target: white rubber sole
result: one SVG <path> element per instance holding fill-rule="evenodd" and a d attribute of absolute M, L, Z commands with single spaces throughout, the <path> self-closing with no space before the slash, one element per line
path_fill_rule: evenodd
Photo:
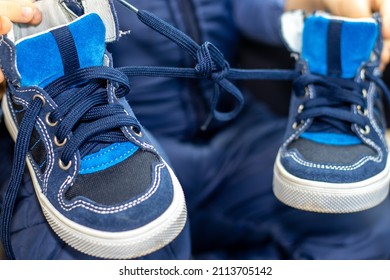
<path fill-rule="evenodd" d="M 160 249 L 168 244 L 176 238 L 184 228 L 187 218 L 187 213 L 184 194 L 180 184 L 174 173 L 166 163 L 166 166 L 171 176 L 173 185 L 173 199 L 171 204 L 165 212 L 159 217 L 150 223 L 137 229 L 123 232 L 106 232 L 93 229 L 80 225 L 68 219 L 59 212 L 53 206 L 42 193 L 34 171 L 30 162 L 27 158 L 26 160 L 33 183 L 36 194 L 46 219 L 56 234 L 69 245 L 77 250 L 89 255 L 101 258 L 112 259 L 128 259 L 135 258 L 149 254 Z M 13 120 L 7 104 L 7 97 L 3 96 L 2 107 L 6 126 L 14 140 L 17 138 L 17 128 Z"/>
<path fill-rule="evenodd" d="M 360 182 L 344 184 L 340 183 L 330 183 L 306 180 L 297 177 L 287 172 L 280 162 L 280 155 L 278 155 L 274 166 L 273 191 L 276 197 L 285 204 L 295 208 L 307 211 L 325 213 L 348 213 L 357 212 L 369 209 L 378 205 L 386 198 L 389 192 L 390 172 L 389 159 L 384 170 L 380 173 L 373 177 Z"/>

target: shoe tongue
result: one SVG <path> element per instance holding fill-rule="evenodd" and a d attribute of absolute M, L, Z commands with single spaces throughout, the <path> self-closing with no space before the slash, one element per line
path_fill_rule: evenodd
<path fill-rule="evenodd" d="M 88 14 L 67 25 L 56 28 L 49 31 L 25 38 L 16 43 L 16 61 L 18 70 L 21 77 L 21 82 L 22 86 L 38 86 L 43 87 L 60 77 L 72 72 L 80 68 L 103 65 L 105 48 L 105 27 L 100 17 L 96 14 Z"/>
<path fill-rule="evenodd" d="M 362 64 L 370 59 L 370 56 L 375 46 L 379 31 L 378 24 L 373 18 L 361 19 L 354 19 L 334 17 L 324 13 L 318 13 L 303 19 L 302 13 L 291 13 L 282 17 L 282 30 L 283 36 L 287 45 L 292 51 L 300 53 L 302 58 L 307 61 L 310 72 L 321 75 L 342 78 L 353 78 Z"/>

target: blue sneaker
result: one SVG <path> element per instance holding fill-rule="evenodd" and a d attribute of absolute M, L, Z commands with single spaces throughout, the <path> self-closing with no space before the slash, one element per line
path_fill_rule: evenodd
<path fill-rule="evenodd" d="M 302 74 L 294 81 L 288 124 L 284 142 L 277 157 L 274 168 L 274 181 L 273 186 L 276 197 L 287 205 L 303 210 L 327 213 L 345 213 L 361 211 L 376 206 L 387 197 L 389 189 L 389 168 L 387 144 L 384 136 L 386 127 L 382 101 L 383 94 L 389 97 L 388 90 L 380 78 L 379 63 L 382 41 L 380 30 L 380 23 L 378 19 L 346 19 L 319 13 L 306 17 L 299 11 L 285 14 L 282 19 L 282 29 L 284 38 L 293 55 L 297 58 L 296 70 Z"/>
<path fill-rule="evenodd" d="M 72 22 L 50 30 L 20 39 L 15 44 L 4 36 L 0 49 L 2 60 L 2 68 L 7 80 L 7 92 L 2 104 L 6 126 L 16 142 L 13 170 L 10 183 L 3 198 L 1 216 L 1 238 L 8 258 L 15 258 L 10 242 L 10 226 L 15 202 L 26 162 L 43 213 L 54 232 L 68 244 L 80 252 L 100 258 L 127 259 L 145 255 L 164 247 L 179 235 L 186 222 L 186 206 L 181 186 L 172 170 L 153 145 L 134 115 L 124 97 L 129 91 L 128 79 L 123 73 L 113 68 L 110 56 L 105 50 L 106 31 L 104 23 L 97 14 L 90 13 Z"/>

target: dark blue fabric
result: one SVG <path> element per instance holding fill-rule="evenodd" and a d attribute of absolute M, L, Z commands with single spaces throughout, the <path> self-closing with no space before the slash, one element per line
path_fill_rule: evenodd
<path fill-rule="evenodd" d="M 327 51 L 328 49 L 327 55 L 328 75 L 331 76 L 336 77 L 340 76 L 342 72 L 341 53 L 341 39 L 342 25 L 342 21 L 338 21 L 334 20 L 329 23 L 327 39 Z"/>
<path fill-rule="evenodd" d="M 238 1 L 232 0 L 235 22 L 239 29 L 244 35 L 257 41 L 276 46 L 281 46 L 282 42 L 280 34 L 280 15 L 284 12 L 285 0 L 264 0 L 260 1 L 256 0 L 242 0 Z"/>
<path fill-rule="evenodd" d="M 67 26 L 52 30 L 51 32 L 55 38 L 61 57 L 64 70 L 64 74 L 67 75 L 80 68 L 80 64 L 78 56 L 78 52 L 72 34 Z"/>

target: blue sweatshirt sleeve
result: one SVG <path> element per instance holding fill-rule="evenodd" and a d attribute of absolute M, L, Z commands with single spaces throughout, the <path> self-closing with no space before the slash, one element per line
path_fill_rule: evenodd
<path fill-rule="evenodd" d="M 280 18 L 284 10 L 285 0 L 232 0 L 235 21 L 238 28 L 242 34 L 252 39 L 272 45 L 282 45 L 282 41 L 280 35 Z"/>

